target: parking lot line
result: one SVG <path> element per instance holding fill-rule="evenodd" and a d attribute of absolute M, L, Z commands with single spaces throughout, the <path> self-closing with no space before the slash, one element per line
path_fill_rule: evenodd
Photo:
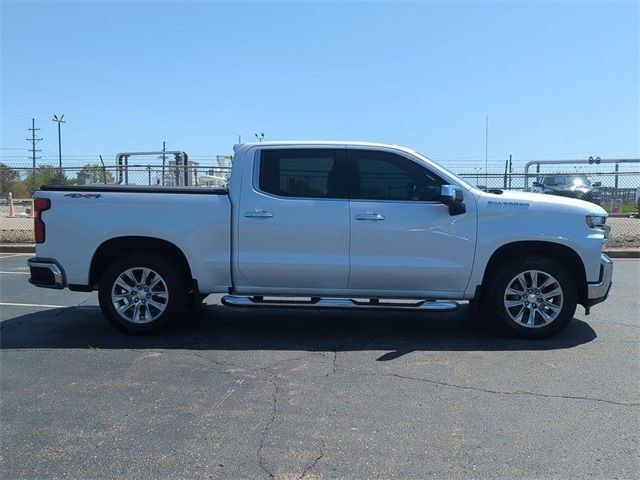
<path fill-rule="evenodd" d="M 29 275 L 29 272 L 25 272 L 5 271 L 0 271 L 0 274 L 12 274 L 25 275 Z"/>
<path fill-rule="evenodd" d="M 69 306 L 59 305 L 37 304 L 16 303 L 0 302 L 0 306 L 11 306 L 32 307 L 53 308 L 66 308 Z"/>

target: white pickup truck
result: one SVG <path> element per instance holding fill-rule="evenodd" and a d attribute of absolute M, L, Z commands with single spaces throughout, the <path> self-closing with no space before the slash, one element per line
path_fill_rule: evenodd
<path fill-rule="evenodd" d="M 29 260 L 32 285 L 78 291 L 98 291 L 102 312 L 115 327 L 132 334 L 150 333 L 179 318 L 188 304 L 199 304 L 208 293 L 223 293 L 223 305 L 249 307 L 388 308 L 442 311 L 457 309 L 458 301 L 469 300 L 481 310 L 482 316 L 511 333 L 526 338 L 543 338 L 561 330 L 571 321 L 578 303 L 588 309 L 607 298 L 611 284 L 613 264 L 601 251 L 607 239 L 606 212 L 598 206 L 581 200 L 525 192 L 479 190 L 417 152 L 397 146 L 357 142 L 266 142 L 237 145 L 228 190 L 194 187 L 81 186 L 41 188 L 35 198 L 36 257 Z"/>

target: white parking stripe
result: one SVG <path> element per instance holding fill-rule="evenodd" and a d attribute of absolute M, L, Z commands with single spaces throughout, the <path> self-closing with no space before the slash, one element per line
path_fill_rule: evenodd
<path fill-rule="evenodd" d="M 13 274 L 24 275 L 28 275 L 31 273 L 27 272 L 18 272 L 4 271 L 0 271 L 0 274 Z"/>
<path fill-rule="evenodd" d="M 0 302 L 0 306 L 12 306 L 31 307 L 52 308 L 66 308 L 69 306 L 57 305 L 35 304 L 12 303 L 10 303 Z"/>

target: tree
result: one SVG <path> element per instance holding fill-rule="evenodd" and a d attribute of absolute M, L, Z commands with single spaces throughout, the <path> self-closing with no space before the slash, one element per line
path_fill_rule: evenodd
<path fill-rule="evenodd" d="M 115 180 L 113 174 L 105 169 L 101 166 L 96 164 L 87 164 L 77 173 L 86 173 L 90 175 L 90 183 L 114 183 Z"/>
<path fill-rule="evenodd" d="M 56 167 L 48 165 L 41 165 L 36 168 L 35 172 L 31 172 L 25 180 L 25 183 L 31 187 L 33 185 L 37 189 L 44 185 L 66 186 L 70 183 L 64 174 Z"/>
<path fill-rule="evenodd" d="M 19 175 L 17 171 L 3 163 L 0 163 L 0 196 L 5 198 L 19 180 Z"/>

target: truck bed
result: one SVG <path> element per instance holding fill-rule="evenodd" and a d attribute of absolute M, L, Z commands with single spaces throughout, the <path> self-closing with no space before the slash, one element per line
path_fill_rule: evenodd
<path fill-rule="evenodd" d="M 204 291 L 227 291 L 231 283 L 230 272 L 231 204 L 226 190 L 207 187 L 177 187 L 106 185 L 78 185 L 74 186 L 44 186 L 37 192 L 36 197 L 50 199 L 50 208 L 42 212 L 42 219 L 45 225 L 46 241 L 38 246 L 38 257 L 54 258 L 64 266 L 67 284 L 90 286 L 89 267 L 105 242 L 120 241 L 131 241 L 132 248 L 139 248 L 140 241 L 163 241 L 176 246 L 184 253 L 192 274 Z"/>

